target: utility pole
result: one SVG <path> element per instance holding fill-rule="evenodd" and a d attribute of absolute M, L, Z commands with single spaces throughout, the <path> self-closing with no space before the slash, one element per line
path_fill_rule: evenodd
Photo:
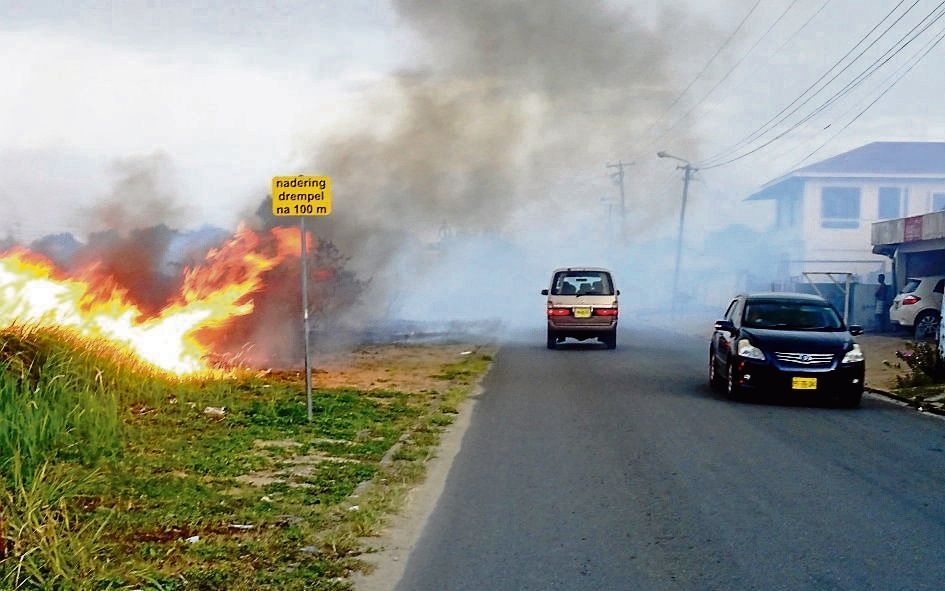
<path fill-rule="evenodd" d="M 633 162 L 623 162 L 622 160 L 615 164 L 608 163 L 605 167 L 609 169 L 614 168 L 618 171 L 612 174 L 612 178 L 620 186 L 620 211 L 619 209 L 621 229 L 620 234 L 622 240 L 625 234 L 626 210 L 626 204 L 624 184 L 624 167 L 628 167 L 634 164 Z"/>
<path fill-rule="evenodd" d="M 676 167 L 684 171 L 684 180 L 676 248 L 676 256 L 673 283 L 673 308 L 675 309 L 678 298 L 678 283 L 681 264 L 681 257 L 683 238 L 684 224 L 689 185 L 692 175 L 697 169 L 693 167 L 687 162 L 685 165 Z"/>
<path fill-rule="evenodd" d="M 682 249 L 685 214 L 687 202 L 689 184 L 692 176 L 698 169 L 692 166 L 688 160 L 672 155 L 664 151 L 661 151 L 656 154 L 660 158 L 670 158 L 682 162 L 676 169 L 684 171 L 684 181 L 677 239 L 675 263 L 673 280 L 672 303 L 672 309 L 675 310 L 678 302 L 678 283 L 681 264 L 681 255 Z"/>

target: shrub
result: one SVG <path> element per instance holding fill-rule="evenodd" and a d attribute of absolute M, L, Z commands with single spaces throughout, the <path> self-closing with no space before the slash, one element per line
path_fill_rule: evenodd
<path fill-rule="evenodd" d="M 897 358 L 901 359 L 909 368 L 909 374 L 897 377 L 897 384 L 901 387 L 926 385 L 945 382 L 945 365 L 940 358 L 937 344 L 933 342 L 907 343 L 907 351 L 896 351 Z"/>

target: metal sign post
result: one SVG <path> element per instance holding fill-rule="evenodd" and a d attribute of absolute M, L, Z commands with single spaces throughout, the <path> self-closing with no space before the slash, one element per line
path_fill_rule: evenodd
<path fill-rule="evenodd" d="M 300 254 L 304 355 L 305 382 L 307 405 L 307 417 L 310 423 L 313 419 L 313 408 L 310 351 L 310 318 L 308 284 L 308 261 L 309 253 L 305 218 L 311 216 L 326 216 L 331 214 L 331 187 L 330 178 L 326 176 L 314 176 L 299 175 L 272 177 L 272 214 L 277 217 L 299 216 L 300 220 Z"/>
<path fill-rule="evenodd" d="M 310 329 L 308 283 L 308 249 L 305 222 L 305 216 L 300 216 L 301 251 L 300 255 L 302 296 L 304 352 L 304 364 L 308 420 L 312 422 L 313 416 L 312 386 L 310 356 Z"/>

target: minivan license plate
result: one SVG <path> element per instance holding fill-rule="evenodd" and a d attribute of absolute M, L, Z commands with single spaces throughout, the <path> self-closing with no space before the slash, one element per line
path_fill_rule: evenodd
<path fill-rule="evenodd" d="M 793 377 L 792 382 L 792 389 L 803 390 L 817 389 L 817 378 L 801 377 Z"/>
<path fill-rule="evenodd" d="M 573 313 L 575 318 L 591 318 L 591 308 L 585 307 L 577 307 L 573 309 Z"/>

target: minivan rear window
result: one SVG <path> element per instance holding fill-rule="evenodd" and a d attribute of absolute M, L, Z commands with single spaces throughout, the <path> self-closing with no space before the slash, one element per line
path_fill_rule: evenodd
<path fill-rule="evenodd" d="M 574 270 L 557 272 L 554 277 L 551 291 L 551 295 L 614 295 L 614 288 L 611 276 L 608 272 L 598 271 L 585 271 Z"/>

